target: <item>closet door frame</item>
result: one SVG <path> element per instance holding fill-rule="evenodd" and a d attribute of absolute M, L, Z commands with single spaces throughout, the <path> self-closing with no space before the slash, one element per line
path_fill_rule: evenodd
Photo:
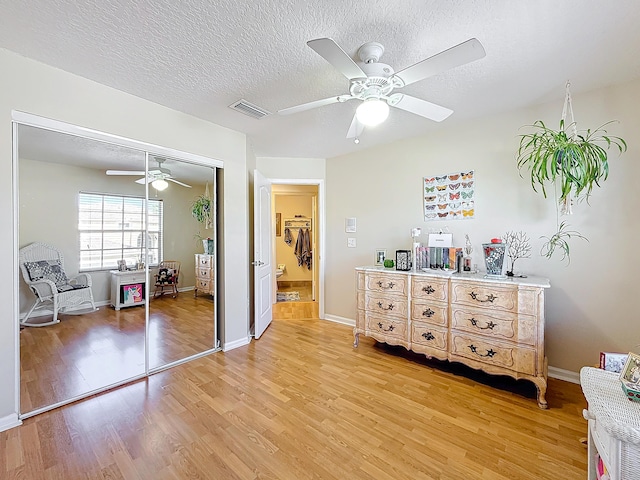
<path fill-rule="evenodd" d="M 24 112 L 12 110 L 12 178 L 13 200 L 13 280 L 14 284 L 13 315 L 15 366 L 15 410 L 18 414 L 19 421 L 80 400 L 147 377 L 153 374 L 192 360 L 221 350 L 218 335 L 218 317 L 217 300 L 214 304 L 213 318 L 214 342 L 211 349 L 150 369 L 149 364 L 149 289 L 147 289 L 147 303 L 145 307 L 145 372 L 58 402 L 23 413 L 20 409 L 20 391 L 21 383 L 19 309 L 19 267 L 18 263 L 19 243 L 19 233 L 18 222 L 20 193 L 18 189 L 18 177 L 19 149 L 18 126 L 23 125 L 75 136 L 106 143 L 118 145 L 145 152 L 145 171 L 148 171 L 149 156 L 153 155 L 170 157 L 182 161 L 212 168 L 214 181 L 214 201 L 216 203 L 217 169 L 224 169 L 224 162 L 221 160 L 181 151 L 95 130 Z M 219 230 L 217 207 L 214 202 L 214 224 Z M 145 200 L 149 199 L 148 184 L 145 184 Z M 149 267 L 145 264 L 145 273 L 149 282 Z M 216 270 L 216 286 L 219 281 L 217 268 Z"/>

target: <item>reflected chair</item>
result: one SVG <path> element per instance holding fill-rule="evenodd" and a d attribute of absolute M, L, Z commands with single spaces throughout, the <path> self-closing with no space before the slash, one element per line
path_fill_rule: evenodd
<path fill-rule="evenodd" d="M 178 291 L 178 286 L 181 262 L 173 260 L 167 260 L 159 263 L 158 270 L 154 276 L 155 278 L 155 288 L 153 297 L 164 295 L 164 289 L 168 289 L 173 292 L 173 298 L 176 298 Z"/>
<path fill-rule="evenodd" d="M 21 325 L 35 327 L 46 326 L 59 323 L 58 314 L 86 308 L 90 306 L 93 312 L 97 310 L 92 293 L 92 281 L 90 275 L 86 273 L 81 273 L 74 277 L 67 277 L 64 268 L 63 256 L 59 250 L 52 246 L 42 243 L 33 243 L 19 250 L 19 264 L 23 279 L 29 288 L 35 294 L 36 299 L 33 305 L 25 316 L 20 322 Z M 45 308 L 53 310 L 53 319 L 48 322 L 39 323 L 28 320 L 33 312 Z"/>

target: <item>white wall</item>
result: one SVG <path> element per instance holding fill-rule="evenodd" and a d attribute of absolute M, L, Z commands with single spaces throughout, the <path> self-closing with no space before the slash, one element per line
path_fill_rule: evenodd
<path fill-rule="evenodd" d="M 484 268 L 480 244 L 511 230 L 525 230 L 532 240 L 534 254 L 531 259 L 520 260 L 516 270 L 549 278 L 552 286 L 546 293 L 546 345 L 549 365 L 577 372 L 581 366 L 596 364 L 600 350 L 628 352 L 640 343 L 640 331 L 637 326 L 636 245 L 639 234 L 640 188 L 636 185 L 640 178 L 639 145 L 636 139 L 640 126 L 640 80 L 632 83 L 574 96 L 573 105 L 579 128 L 595 128 L 610 120 L 621 121 L 608 127 L 609 133 L 627 139 L 629 151 L 619 158 L 613 150 L 610 157 L 611 177 L 592 195 L 591 206 L 582 203 L 568 220 L 573 228 L 587 237 L 589 242 L 577 239 L 571 242 L 571 262 L 568 266 L 557 258 L 549 260 L 540 256 L 541 236 L 554 234 L 556 220 L 553 202 L 532 191 L 529 181 L 519 176 L 515 160 L 521 126 L 540 120 L 557 129 L 562 109 L 562 101 L 475 120 L 451 128 L 444 122 L 439 130 L 431 134 L 327 160 L 327 269 L 326 314 L 355 319 L 355 266 L 373 264 L 375 248 L 384 248 L 394 257 L 396 249 L 411 248 L 411 227 L 422 227 L 424 235 L 430 228 L 448 227 L 453 234 L 456 246 L 464 246 L 464 234 L 469 234 L 475 248 L 474 261 Z M 425 222 L 423 216 L 422 177 L 465 171 L 475 169 L 476 219 L 468 221 Z M 345 217 L 357 217 L 357 248 L 346 248 Z"/>
<path fill-rule="evenodd" d="M 256 167 L 266 178 L 277 179 L 319 179 L 324 180 L 326 177 L 326 163 L 325 159 L 317 158 L 296 158 L 274 157 L 257 157 L 256 162 Z"/>
<path fill-rule="evenodd" d="M 13 226 L 12 146 L 10 122 L 13 109 L 38 115 L 113 134 L 204 156 L 224 161 L 224 189 L 225 195 L 224 236 L 226 263 L 235 267 L 226 269 L 222 282 L 225 305 L 225 342 L 232 342 L 247 335 L 248 322 L 246 305 L 248 294 L 247 223 L 247 186 L 246 139 L 245 135 L 170 109 L 25 58 L 0 48 L 0 63 L 3 73 L 0 80 L 0 222 L 6 226 Z M 16 283 L 0 291 L 0 303 L 3 307 L 0 317 L 0 421 L 16 414 L 16 356 L 17 300 Z M 14 254 L 15 233 L 11 227 L 0 230 L 0 262 L 15 280 L 18 276 Z"/>

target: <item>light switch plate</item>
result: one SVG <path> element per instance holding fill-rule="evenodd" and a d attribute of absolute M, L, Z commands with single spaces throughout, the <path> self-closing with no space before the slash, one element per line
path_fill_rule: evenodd
<path fill-rule="evenodd" d="M 356 246 L 356 238 L 353 238 L 351 237 L 347 239 L 347 246 L 350 248 L 355 248 Z"/>

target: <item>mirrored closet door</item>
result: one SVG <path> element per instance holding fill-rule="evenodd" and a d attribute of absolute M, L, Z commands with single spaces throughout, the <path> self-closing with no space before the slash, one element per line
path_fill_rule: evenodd
<path fill-rule="evenodd" d="M 149 369 L 155 369 L 212 349 L 215 344 L 215 308 L 214 299 L 215 277 L 215 184 L 214 177 L 215 169 L 170 158 L 150 155 L 149 168 L 151 176 L 157 171 L 164 175 L 170 175 L 158 190 L 152 181 L 149 188 L 149 228 L 156 228 L 154 202 L 162 210 L 163 226 L 162 241 L 161 262 L 151 261 L 149 300 Z"/>
<path fill-rule="evenodd" d="M 26 125 L 18 124 L 17 132 L 18 217 L 20 322 L 20 414 L 25 417 L 145 375 L 183 360 L 214 350 L 217 346 L 215 287 L 215 242 L 202 242 L 201 238 L 216 239 L 215 169 L 129 147 Z M 204 221 L 194 218 L 193 211 L 197 205 L 209 207 Z"/>

